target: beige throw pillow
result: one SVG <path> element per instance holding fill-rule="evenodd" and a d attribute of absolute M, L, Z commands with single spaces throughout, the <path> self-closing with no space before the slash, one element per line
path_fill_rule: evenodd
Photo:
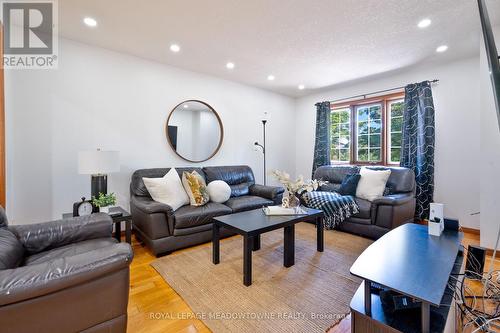
<path fill-rule="evenodd" d="M 143 181 L 153 200 L 159 202 L 166 204 L 172 207 L 173 210 L 176 210 L 182 206 L 189 204 L 189 198 L 184 189 L 177 171 L 172 167 L 165 176 L 161 178 L 149 178 L 143 177 Z"/>
<path fill-rule="evenodd" d="M 205 181 L 201 175 L 195 171 L 190 172 L 183 172 L 182 177 L 182 183 L 186 192 L 189 197 L 191 206 L 201 206 L 206 204 L 209 200 L 209 195 L 207 190 Z"/>
<path fill-rule="evenodd" d="M 360 171 L 361 178 L 360 179 L 356 191 L 356 197 L 370 201 L 372 201 L 383 196 L 384 191 L 388 180 L 392 170 L 374 170 L 363 167 Z"/>

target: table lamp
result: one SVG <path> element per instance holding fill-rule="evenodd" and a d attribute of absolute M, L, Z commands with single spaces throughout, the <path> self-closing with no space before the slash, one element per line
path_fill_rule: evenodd
<path fill-rule="evenodd" d="M 119 151 L 105 151 L 98 149 L 93 151 L 82 151 L 78 153 L 78 174 L 84 174 L 91 175 L 91 196 L 97 198 L 100 193 L 107 194 L 107 174 L 120 171 L 120 166 Z"/>

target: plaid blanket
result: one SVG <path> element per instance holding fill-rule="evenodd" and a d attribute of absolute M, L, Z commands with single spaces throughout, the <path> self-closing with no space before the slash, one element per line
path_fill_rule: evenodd
<path fill-rule="evenodd" d="M 323 210 L 324 214 L 324 223 L 325 229 L 333 229 L 346 219 L 355 214 L 359 213 L 359 207 L 352 196 L 343 196 L 336 192 L 316 191 L 307 192 L 302 195 L 302 200 L 306 207 Z"/>

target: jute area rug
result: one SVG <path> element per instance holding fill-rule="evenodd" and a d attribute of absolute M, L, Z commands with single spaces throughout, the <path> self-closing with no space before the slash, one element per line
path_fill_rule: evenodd
<path fill-rule="evenodd" d="M 357 236 L 335 231 L 325 231 L 325 251 L 321 253 L 316 251 L 316 231 L 314 225 L 307 223 L 298 223 L 295 232 L 295 265 L 289 268 L 283 267 L 283 230 L 278 230 L 261 235 L 261 250 L 252 253 L 253 281 L 251 287 L 245 287 L 242 280 L 243 240 L 239 235 L 221 241 L 220 254 L 221 262 L 217 265 L 212 264 L 211 243 L 177 252 L 154 261 L 152 265 L 167 282 L 190 306 L 197 318 L 201 319 L 213 332 L 323 332 L 336 323 L 349 313 L 349 303 L 361 280 L 349 275 L 349 270 L 355 259 L 372 241 Z"/>

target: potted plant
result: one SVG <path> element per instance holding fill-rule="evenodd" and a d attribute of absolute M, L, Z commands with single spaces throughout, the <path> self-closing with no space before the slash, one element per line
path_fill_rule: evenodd
<path fill-rule="evenodd" d="M 300 201 L 298 197 L 305 192 L 315 191 L 318 187 L 327 183 L 326 181 L 316 180 L 304 180 L 303 176 L 299 176 L 294 182 L 288 173 L 278 170 L 273 170 L 272 175 L 284 186 L 285 190 L 282 201 L 282 207 L 287 208 L 292 208 L 300 206 Z"/>
<path fill-rule="evenodd" d="M 99 212 L 109 213 L 109 207 L 116 204 L 116 195 L 113 193 L 107 194 L 99 193 L 99 194 L 98 198 L 94 197 L 92 197 L 92 204 L 99 208 Z"/>

